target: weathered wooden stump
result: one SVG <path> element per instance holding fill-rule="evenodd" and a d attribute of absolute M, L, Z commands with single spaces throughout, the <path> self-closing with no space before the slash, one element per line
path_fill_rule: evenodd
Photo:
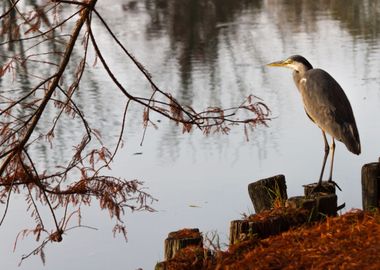
<path fill-rule="evenodd" d="M 230 245 L 247 240 L 254 238 L 264 239 L 270 236 L 275 235 L 288 230 L 292 227 L 298 226 L 308 221 L 309 217 L 309 211 L 305 210 L 297 209 L 292 209 L 283 207 L 281 208 L 264 211 L 257 215 L 251 215 L 248 219 L 240 220 L 235 220 L 230 223 Z"/>
<path fill-rule="evenodd" d="M 362 167 L 361 177 L 362 187 L 362 198 L 363 210 L 369 210 L 380 207 L 380 157 L 379 162 L 375 162 L 366 164 Z"/>
<path fill-rule="evenodd" d="M 298 196 L 289 198 L 286 203 L 286 207 L 297 208 L 302 208 L 308 210 L 310 214 L 309 220 L 318 220 L 327 216 L 336 216 L 338 211 L 342 206 L 338 207 L 337 202 L 337 195 L 332 193 L 308 193 L 308 196 Z M 344 203 L 343 206 L 344 208 Z"/>
<path fill-rule="evenodd" d="M 327 195 L 318 196 L 315 198 L 316 202 L 316 209 L 315 207 L 317 218 L 319 217 L 332 216 L 337 216 L 338 207 L 337 202 L 337 195 L 335 194 L 325 194 Z"/>
<path fill-rule="evenodd" d="M 272 209 L 276 199 L 284 202 L 287 198 L 287 193 L 286 189 L 287 189 L 284 175 L 277 175 L 275 176 L 259 180 L 248 185 L 248 191 L 256 213 L 260 213 L 264 210 Z"/>
<path fill-rule="evenodd" d="M 196 229 L 184 229 L 177 231 L 169 233 L 168 238 L 165 239 L 165 253 L 164 255 L 166 260 L 173 258 L 178 251 L 179 250 L 188 246 L 196 246 L 203 247 L 203 238 L 200 232 L 199 233 L 199 229 L 195 228 Z"/>
<path fill-rule="evenodd" d="M 295 209 L 300 208 L 306 209 L 311 211 L 315 206 L 315 199 L 311 199 L 304 196 L 296 196 L 288 199 L 285 204 L 286 207 L 295 208 Z"/>
<path fill-rule="evenodd" d="M 324 192 L 322 193 L 331 194 L 336 194 L 336 191 L 335 184 L 327 181 L 322 181 L 322 185 L 321 190 Z M 304 185 L 304 195 L 307 196 L 312 195 L 315 191 L 314 189 L 316 188 L 317 184 L 318 183 L 311 183 L 313 184 Z"/>
<path fill-rule="evenodd" d="M 284 175 L 277 175 L 272 177 L 260 180 L 248 185 L 249 194 L 255 209 L 257 215 L 253 215 L 246 219 L 232 221 L 230 225 L 230 244 L 234 244 L 254 237 L 265 238 L 271 235 L 275 235 L 287 230 L 291 227 L 298 226 L 306 222 L 311 221 L 319 220 L 327 216 L 336 216 L 337 212 L 340 208 L 337 206 L 336 185 L 327 181 L 322 182 L 321 188 L 315 189 L 317 183 L 311 184 L 304 186 L 304 190 L 305 196 L 298 196 L 287 199 L 286 184 Z M 281 203 L 274 207 L 278 199 Z"/>
<path fill-rule="evenodd" d="M 165 249 L 164 253 L 165 261 L 159 262 L 155 265 L 155 270 L 162 270 L 173 269 L 170 267 L 172 260 L 175 256 L 180 250 L 186 251 L 186 247 L 192 249 L 197 250 L 203 254 L 199 256 L 203 258 L 204 255 L 203 250 L 203 239 L 202 235 L 197 228 L 192 229 L 184 229 L 177 231 L 169 233 L 167 238 L 165 240 Z M 186 256 L 186 254 L 180 254 L 179 252 L 180 257 Z M 189 258 L 190 261 L 193 258 Z M 197 253 L 197 258 L 199 257 Z"/>
<path fill-rule="evenodd" d="M 304 185 L 304 192 L 305 196 L 301 196 L 297 199 L 303 201 L 299 206 L 311 211 L 311 219 L 316 220 L 320 219 L 326 216 L 336 216 L 338 210 L 342 209 L 345 205 L 344 203 L 340 206 L 337 205 L 336 184 L 327 181 L 323 181 L 321 186 L 319 190 L 315 190 L 317 183 L 307 184 L 309 185 Z"/>
<path fill-rule="evenodd" d="M 230 222 L 230 232 L 229 239 L 230 245 L 234 244 L 238 242 L 246 240 L 251 236 L 249 228 L 250 228 L 249 221 L 247 220 L 234 220 Z"/>

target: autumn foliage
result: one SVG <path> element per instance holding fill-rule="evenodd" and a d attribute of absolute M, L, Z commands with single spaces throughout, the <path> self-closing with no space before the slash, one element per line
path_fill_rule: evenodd
<path fill-rule="evenodd" d="M 196 255 L 201 253 L 200 248 L 190 247 L 183 250 L 169 263 L 167 269 L 176 270 L 194 269 L 194 261 L 199 270 L 223 269 L 234 270 L 269 269 L 380 269 L 380 212 L 366 212 L 359 210 L 354 210 L 338 217 L 328 217 L 323 221 L 292 229 L 279 235 L 263 239 L 253 238 L 229 247 L 225 252 L 219 251 L 212 257 L 204 257 L 201 261 Z M 199 259 L 193 261 L 194 257 Z"/>

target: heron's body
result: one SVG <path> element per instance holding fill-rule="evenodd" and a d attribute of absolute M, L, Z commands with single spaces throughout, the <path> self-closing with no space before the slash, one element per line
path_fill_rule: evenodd
<path fill-rule="evenodd" d="M 281 66 L 288 67 L 293 69 L 293 79 L 301 95 L 304 105 L 304 109 L 309 117 L 322 131 L 325 143 L 325 155 L 319 182 L 321 185 L 322 178 L 327 156 L 329 152 L 329 146 L 326 139 L 325 132 L 332 137 L 332 160 L 329 181 L 332 181 L 332 172 L 335 146 L 334 139 L 343 142 L 349 151 L 355 154 L 360 154 L 361 150 L 359 135 L 351 106 L 347 97 L 341 87 L 331 75 L 322 69 L 314 69 L 310 63 L 300 55 L 290 56 L 287 60 L 272 63 L 268 66 Z"/>
<path fill-rule="evenodd" d="M 294 80 L 300 80 L 301 82 L 297 84 L 298 89 L 302 97 L 305 110 L 311 119 L 324 131 L 337 140 L 343 142 L 350 151 L 355 154 L 360 154 L 360 140 L 352 109 L 350 104 L 343 90 L 337 82 L 326 71 L 319 69 L 310 69 L 299 79 L 299 73 L 294 72 Z M 324 82 L 329 81 L 328 85 Z M 308 89 L 313 89 L 312 91 L 308 91 Z"/>

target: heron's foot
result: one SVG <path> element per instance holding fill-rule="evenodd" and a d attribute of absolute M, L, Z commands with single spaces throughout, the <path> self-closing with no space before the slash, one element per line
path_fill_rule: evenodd
<path fill-rule="evenodd" d="M 335 187 L 339 189 L 339 191 L 343 191 L 342 190 L 338 184 L 334 181 L 331 179 L 329 179 L 328 182 L 329 183 L 333 184 L 334 186 Z"/>

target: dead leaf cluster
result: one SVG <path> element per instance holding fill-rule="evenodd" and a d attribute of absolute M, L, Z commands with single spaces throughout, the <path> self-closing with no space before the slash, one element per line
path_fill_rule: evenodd
<path fill-rule="evenodd" d="M 229 247 L 227 251 L 218 253 L 214 258 L 204 258 L 199 270 L 224 269 L 232 270 L 273 269 L 380 269 L 380 212 L 366 212 L 359 210 L 354 210 L 337 217 L 328 217 L 323 221 L 304 225 L 298 228 L 292 229 L 279 235 L 260 240 L 256 238 L 245 241 Z M 195 255 L 191 254 L 192 248 L 186 248 L 168 263 L 175 267 L 177 258 L 181 258 L 181 268 L 172 267 L 166 268 L 174 270 L 194 269 L 192 263 Z M 184 263 L 183 253 L 187 254 L 188 264 Z"/>

